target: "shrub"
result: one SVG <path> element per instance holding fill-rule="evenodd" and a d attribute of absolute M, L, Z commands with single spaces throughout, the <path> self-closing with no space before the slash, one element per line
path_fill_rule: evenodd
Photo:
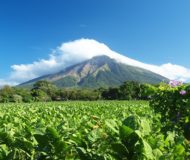
<path fill-rule="evenodd" d="M 187 139 L 190 139 L 190 89 L 190 85 L 182 84 L 181 82 L 177 81 L 172 81 L 168 84 L 166 84 L 162 83 L 159 87 L 156 94 L 155 94 L 153 98 L 150 102 L 150 105 L 154 108 L 155 112 L 157 112 L 161 113 L 162 117 L 162 122 L 164 125 L 163 130 L 176 130 L 182 132 Z"/>

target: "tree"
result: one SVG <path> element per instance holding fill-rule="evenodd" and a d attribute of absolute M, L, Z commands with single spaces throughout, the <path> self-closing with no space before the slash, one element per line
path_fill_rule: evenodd
<path fill-rule="evenodd" d="M 14 94 L 14 89 L 11 87 L 7 85 L 3 87 L 0 91 L 0 102 L 10 102 L 11 100 L 11 96 L 15 95 Z"/>
<path fill-rule="evenodd" d="M 15 92 L 15 94 L 20 95 L 22 97 L 22 101 L 25 102 L 32 102 L 33 100 L 33 96 L 32 98 L 31 91 L 29 89 L 21 88 L 14 88 Z"/>
<path fill-rule="evenodd" d="M 32 91 L 31 89 L 32 93 L 32 96 L 36 98 L 34 99 L 45 99 L 46 101 L 49 100 L 56 99 L 55 96 L 56 98 L 57 90 L 58 90 L 57 87 L 50 82 L 45 80 L 43 80 L 36 82 L 33 86 Z"/>
<path fill-rule="evenodd" d="M 22 96 L 18 95 L 19 94 L 15 94 L 11 96 L 11 102 L 21 103 L 23 99 Z"/>
<path fill-rule="evenodd" d="M 32 95 L 34 99 L 34 101 L 40 102 L 38 101 L 43 101 L 48 102 L 46 101 L 51 101 L 51 97 L 46 94 L 48 93 L 46 93 L 42 90 L 38 89 L 34 89 L 33 91 L 32 89 Z"/>
<path fill-rule="evenodd" d="M 124 84 L 120 86 L 120 99 L 124 99 L 128 100 L 135 99 L 139 99 L 140 87 L 140 83 L 132 81 L 126 81 L 128 82 L 124 82 Z"/>
<path fill-rule="evenodd" d="M 152 86 L 154 85 L 146 84 L 141 84 L 140 87 L 140 95 L 139 93 L 140 99 L 147 100 L 151 99 L 157 91 L 158 87 Z"/>
<path fill-rule="evenodd" d="M 119 88 L 109 88 L 108 90 L 104 90 L 102 93 L 102 98 L 105 99 L 112 100 L 116 99 L 120 99 L 120 92 Z"/>

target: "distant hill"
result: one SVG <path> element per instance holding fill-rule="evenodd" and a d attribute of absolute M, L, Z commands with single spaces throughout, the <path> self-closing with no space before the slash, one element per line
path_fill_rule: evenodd
<path fill-rule="evenodd" d="M 79 87 L 92 88 L 116 86 L 120 85 L 125 81 L 136 81 L 144 83 L 149 83 L 154 84 L 159 83 L 163 81 L 169 81 L 168 79 L 162 76 L 147 70 L 137 67 L 132 66 L 117 62 L 116 60 L 112 59 L 107 56 L 97 56 L 78 64 L 76 64 L 64 69 L 61 71 L 57 73 L 43 76 L 26 82 L 19 85 L 21 87 L 29 87 L 33 85 L 36 81 L 43 80 L 47 80 L 51 82 L 57 86 L 62 88 L 67 87 Z"/>

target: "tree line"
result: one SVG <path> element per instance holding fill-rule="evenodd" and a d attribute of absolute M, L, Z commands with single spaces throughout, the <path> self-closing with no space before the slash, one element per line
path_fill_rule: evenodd
<path fill-rule="evenodd" d="M 154 93 L 156 86 L 148 84 L 142 84 L 137 82 L 131 81 L 124 82 L 121 86 L 117 87 L 112 87 L 105 89 L 106 88 L 90 89 L 81 88 L 83 89 L 75 88 L 71 88 L 61 89 L 57 87 L 50 82 L 48 81 L 43 80 L 35 83 L 31 89 L 16 87 L 5 86 L 1 89 L 0 90 L 0 101 L 1 103 L 12 102 L 37 102 L 42 101 L 46 102 L 51 101 L 55 101 L 76 100 L 145 100 L 150 99 L 152 94 Z"/>

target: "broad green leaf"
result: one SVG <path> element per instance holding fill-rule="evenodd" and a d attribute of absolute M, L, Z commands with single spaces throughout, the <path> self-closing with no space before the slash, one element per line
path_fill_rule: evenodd
<path fill-rule="evenodd" d="M 141 125 L 143 134 L 145 135 L 149 135 L 151 131 L 150 125 L 149 124 L 149 120 L 148 119 L 144 119 L 144 117 L 141 121 Z"/>
<path fill-rule="evenodd" d="M 121 139 L 127 141 L 128 137 L 135 131 L 127 126 L 123 125 L 124 126 L 121 126 L 119 131 Z"/>
<path fill-rule="evenodd" d="M 119 154 L 120 158 L 123 157 L 127 157 L 129 153 L 127 149 L 123 144 L 119 143 L 115 143 L 111 145 L 113 146 L 112 147 L 114 151 L 118 154 Z"/>
<path fill-rule="evenodd" d="M 144 140 L 142 140 L 144 148 L 144 154 L 147 159 L 152 160 L 154 159 L 154 157 L 152 149 L 150 145 Z"/>
<path fill-rule="evenodd" d="M 159 159 L 163 154 L 159 149 L 155 149 L 153 150 L 153 154 L 155 158 L 155 159 Z"/>
<path fill-rule="evenodd" d="M 105 122 L 106 126 L 110 128 L 113 132 L 118 134 L 120 132 L 115 128 L 116 124 L 114 120 L 106 120 Z"/>
<path fill-rule="evenodd" d="M 176 145 L 174 150 L 174 154 L 181 155 L 185 152 L 185 149 L 182 145 L 178 144 L 180 145 Z"/>

